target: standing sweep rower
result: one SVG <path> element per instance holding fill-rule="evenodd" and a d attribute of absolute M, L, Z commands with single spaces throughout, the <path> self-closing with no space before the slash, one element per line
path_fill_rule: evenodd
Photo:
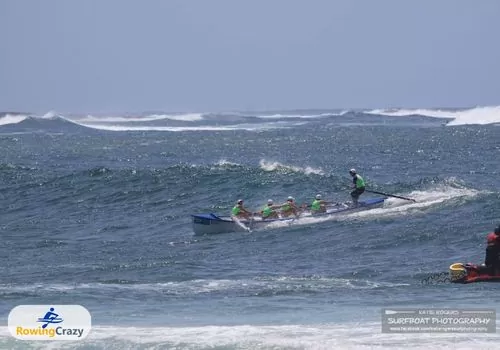
<path fill-rule="evenodd" d="M 357 173 L 355 169 L 350 169 L 349 173 L 353 178 L 353 186 L 354 190 L 351 193 L 352 200 L 353 202 L 353 206 L 357 207 L 358 205 L 358 200 L 361 194 L 364 193 L 365 189 L 365 183 L 362 177 L 358 174 Z"/>

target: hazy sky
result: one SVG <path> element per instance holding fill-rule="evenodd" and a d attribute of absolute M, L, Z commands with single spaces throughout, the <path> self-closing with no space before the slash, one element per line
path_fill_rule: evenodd
<path fill-rule="evenodd" d="M 197 0 L 57 0 L 0 0 L 0 109 L 42 113 L 47 111 L 96 113 L 117 112 L 137 112 L 150 110 L 203 112 L 210 111 L 313 108 L 362 108 L 500 105 L 500 0 L 423 0 L 415 1 L 393 0 Z"/>

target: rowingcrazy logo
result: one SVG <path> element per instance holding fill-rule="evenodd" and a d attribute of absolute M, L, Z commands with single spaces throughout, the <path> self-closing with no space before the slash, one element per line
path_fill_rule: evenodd
<path fill-rule="evenodd" d="M 8 327 L 11 335 L 18 339 L 27 340 L 82 340 L 87 336 L 91 328 L 91 316 L 87 309 L 79 305 L 21 305 L 12 309 L 8 318 Z"/>

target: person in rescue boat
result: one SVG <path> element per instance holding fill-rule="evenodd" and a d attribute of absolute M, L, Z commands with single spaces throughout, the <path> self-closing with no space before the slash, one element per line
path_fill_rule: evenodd
<path fill-rule="evenodd" d="M 491 275 L 500 275 L 500 225 L 493 231 L 495 232 L 490 232 L 487 236 L 487 245 L 485 255 L 485 260 L 484 265 L 488 274 Z"/>
<path fill-rule="evenodd" d="M 469 270 L 475 271 L 480 274 L 486 274 L 491 276 L 500 275 L 500 225 L 492 232 L 488 233 L 486 238 L 487 242 L 487 246 L 485 252 L 485 259 L 484 264 L 478 265 L 468 263 L 464 266 Z"/>
<path fill-rule="evenodd" d="M 253 215 L 253 213 L 243 207 L 243 200 L 239 198 L 236 205 L 232 208 L 231 215 L 239 219 L 243 218 L 246 219 L 251 219 Z"/>

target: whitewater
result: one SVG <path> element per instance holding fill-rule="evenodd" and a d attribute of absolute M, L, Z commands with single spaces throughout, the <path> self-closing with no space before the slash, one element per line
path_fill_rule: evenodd
<path fill-rule="evenodd" d="M 152 113 L 107 115 L 46 113 L 38 114 L 0 113 L 0 233 L 2 240 L 0 247 L 0 348 L 13 349 L 374 349 L 392 348 L 431 349 L 496 349 L 497 333 L 388 334 L 381 331 L 381 310 L 385 308 L 496 308 L 499 302 L 496 283 L 457 285 L 444 278 L 451 263 L 483 262 L 486 234 L 500 223 L 499 106 L 458 109 L 317 110 L 204 113 Z M 333 202 L 351 201 L 349 168 L 356 168 L 371 190 L 412 198 L 415 202 L 389 197 L 382 208 L 327 217 L 303 217 L 288 225 L 276 224 L 252 232 L 194 236 L 191 214 L 208 213 L 227 215 L 238 199 L 243 198 L 246 206 L 256 212 L 270 199 L 280 202 L 293 195 L 299 204 L 310 204 L 316 193 Z M 18 304 L 81 304 L 92 314 L 92 329 L 85 341 L 69 343 L 15 341 L 7 330 L 7 314 Z M 363 193 L 362 198 L 379 198 L 377 194 Z"/>
<path fill-rule="evenodd" d="M 109 116 L 79 115 L 64 115 L 51 111 L 43 115 L 32 115 L 5 113 L 0 119 L 0 126 L 21 123 L 28 118 L 49 119 L 60 118 L 88 128 L 113 131 L 198 131 L 262 130 L 292 127 L 303 125 L 320 120 L 332 122 L 339 122 L 342 116 L 357 118 L 363 121 L 369 116 L 379 117 L 378 122 L 387 124 L 387 120 L 380 117 L 404 117 L 408 118 L 423 117 L 442 119 L 444 124 L 448 126 L 494 124 L 500 123 L 500 106 L 487 106 L 465 109 L 384 109 L 362 110 L 335 110 L 314 114 L 314 111 L 305 114 L 300 111 L 288 111 L 274 114 L 266 113 L 235 112 L 207 113 L 164 113 L 137 115 L 113 115 Z M 373 122 L 377 122 L 376 117 Z"/>

